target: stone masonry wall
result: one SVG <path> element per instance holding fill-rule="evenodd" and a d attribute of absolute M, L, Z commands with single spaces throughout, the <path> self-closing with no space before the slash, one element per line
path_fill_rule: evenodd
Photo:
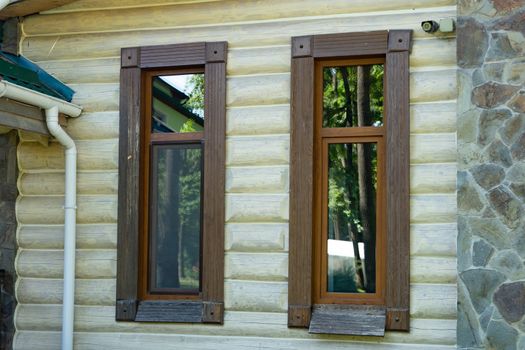
<path fill-rule="evenodd" d="M 17 176 L 17 161 L 16 157 L 17 137 L 17 131 L 12 131 L 5 134 L 0 134 L 0 350 L 8 350 L 12 348 L 12 341 L 15 332 L 13 318 L 16 304 L 14 294 L 15 271 L 14 264 L 16 253 L 16 229 L 15 204 L 18 192 L 16 184 Z"/>
<path fill-rule="evenodd" d="M 525 34 L 525 0 L 458 0 L 458 6 L 458 137 L 458 268 L 460 277 L 458 283 L 458 349 L 470 349 L 525 350 L 525 156 Z"/>

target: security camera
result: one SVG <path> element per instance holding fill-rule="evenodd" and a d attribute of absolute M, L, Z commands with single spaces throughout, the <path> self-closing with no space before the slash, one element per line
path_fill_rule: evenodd
<path fill-rule="evenodd" d="M 437 31 L 439 29 L 440 25 L 435 21 L 431 20 L 426 20 L 428 21 L 423 21 L 421 24 L 422 29 L 427 33 L 433 33 Z"/>

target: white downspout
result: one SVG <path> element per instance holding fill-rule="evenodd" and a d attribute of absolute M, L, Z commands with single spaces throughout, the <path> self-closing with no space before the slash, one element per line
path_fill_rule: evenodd
<path fill-rule="evenodd" d="M 75 143 L 65 131 L 59 126 L 58 109 L 57 105 L 45 110 L 46 122 L 49 132 L 65 147 L 65 185 L 64 208 L 65 212 L 64 231 L 64 275 L 63 286 L 62 335 L 62 350 L 68 350 L 73 349 L 74 311 L 75 281 L 75 264 L 76 242 L 76 179 L 77 151 Z"/>
<path fill-rule="evenodd" d="M 75 143 L 59 124 L 59 113 L 63 113 L 71 117 L 78 117 L 82 111 L 79 106 L 64 101 L 5 81 L 0 80 L 0 97 L 4 97 L 39 107 L 45 110 L 46 122 L 49 131 L 65 148 L 65 184 L 64 207 L 65 211 L 64 232 L 64 277 L 62 323 L 62 350 L 73 350 L 74 315 L 75 273 L 76 233 L 76 181 L 77 151 Z"/>

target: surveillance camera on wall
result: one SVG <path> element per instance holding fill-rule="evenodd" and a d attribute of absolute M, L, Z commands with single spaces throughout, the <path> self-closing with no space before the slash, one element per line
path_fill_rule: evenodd
<path fill-rule="evenodd" d="M 423 21 L 421 24 L 422 29 L 427 33 L 433 33 L 437 31 L 439 29 L 440 25 L 435 21 L 431 20 L 426 20 L 428 21 Z"/>

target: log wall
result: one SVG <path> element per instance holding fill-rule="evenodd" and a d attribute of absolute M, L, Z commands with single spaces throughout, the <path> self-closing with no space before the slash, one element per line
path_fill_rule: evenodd
<path fill-rule="evenodd" d="M 453 36 L 429 35 L 420 30 L 421 20 L 455 17 L 456 9 L 454 0 L 330 0 L 265 0 L 256 2 L 236 0 L 152 0 L 147 2 L 135 0 L 81 0 L 25 19 L 22 25 L 22 53 L 76 90 L 74 101 L 85 108 L 82 116 L 68 122 L 67 131 L 76 140 L 79 152 L 75 343 L 78 349 L 169 349 L 173 348 L 224 349 L 264 348 L 269 349 L 342 349 L 351 345 L 352 349 L 453 349 L 456 343 L 456 56 L 456 41 Z M 414 29 L 414 39 L 411 57 L 411 327 L 410 333 L 388 332 L 384 338 L 310 335 L 306 330 L 287 329 L 287 279 L 289 163 L 290 159 L 290 37 L 299 35 L 376 30 L 383 29 Z M 226 40 L 229 44 L 227 71 L 227 151 L 225 271 L 225 325 L 155 324 L 119 322 L 114 321 L 117 208 L 119 69 L 120 47 L 216 40 Z M 16 262 L 18 275 L 15 349 L 54 349 L 59 347 L 61 323 L 63 234 L 63 177 L 64 159 L 61 147 L 53 141 L 47 146 L 28 138 L 18 146 L 19 169 L 17 210 L 19 251 Z"/>

